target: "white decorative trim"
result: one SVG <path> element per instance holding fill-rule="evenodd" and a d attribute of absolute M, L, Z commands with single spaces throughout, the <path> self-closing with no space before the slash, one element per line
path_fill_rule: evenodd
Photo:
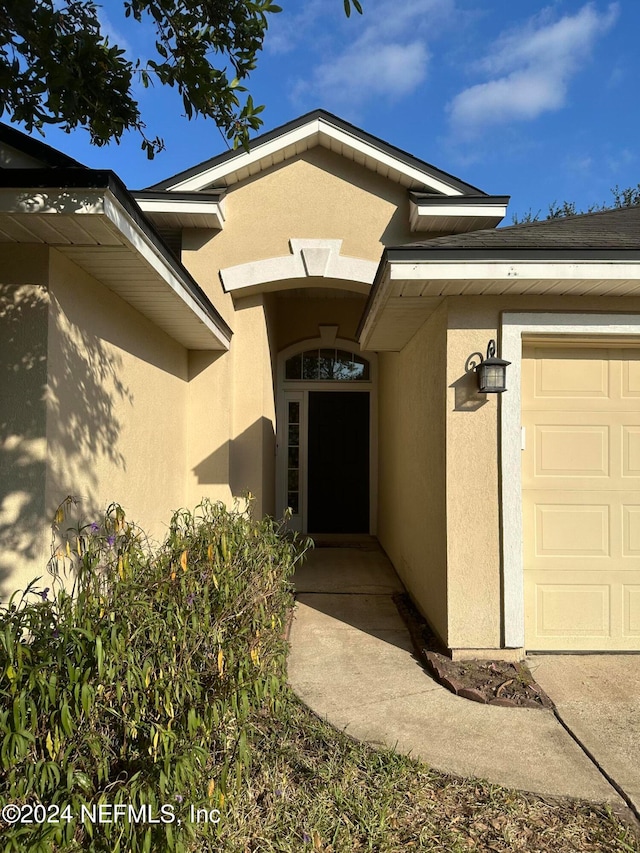
<path fill-rule="evenodd" d="M 168 189 L 175 191 L 198 191 L 224 182 L 229 175 L 256 164 L 266 161 L 275 154 L 288 149 L 291 157 L 300 152 L 300 143 L 307 143 L 307 149 L 322 142 L 322 135 L 354 152 L 372 159 L 382 166 L 394 171 L 436 192 L 451 196 L 463 195 L 461 191 L 438 179 L 425 170 L 410 166 L 395 157 L 332 125 L 321 118 L 316 118 L 303 125 L 237 156 L 232 159 L 171 185 Z"/>
<path fill-rule="evenodd" d="M 291 255 L 254 261 L 220 270 L 220 276 L 225 292 L 235 292 L 257 287 L 273 290 L 282 289 L 276 286 L 265 288 L 264 285 L 273 285 L 277 282 L 315 277 L 353 282 L 358 283 L 358 287 L 344 288 L 367 294 L 378 267 L 376 262 L 340 255 L 341 239 L 292 239 L 288 241 L 292 251 Z"/>
<path fill-rule="evenodd" d="M 502 315 L 500 356 L 512 363 L 508 369 L 508 390 L 501 397 L 501 486 L 504 642 L 506 647 L 524 647 L 524 594 L 521 447 L 521 411 L 522 339 L 528 335 L 542 334 L 560 337 L 580 335 L 597 336 L 634 336 L 640 340 L 640 314 L 538 313 L 506 313 Z"/>
<path fill-rule="evenodd" d="M 332 348 L 336 346 L 336 339 L 339 326 L 337 325 L 320 325 L 318 326 L 320 337 L 320 346 L 326 348 Z"/>

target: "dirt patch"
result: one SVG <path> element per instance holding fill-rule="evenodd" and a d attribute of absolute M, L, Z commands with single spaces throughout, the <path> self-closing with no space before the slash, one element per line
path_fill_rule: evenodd
<path fill-rule="evenodd" d="M 406 593 L 397 593 L 393 599 L 409 630 L 417 657 L 436 680 L 457 695 L 480 703 L 507 707 L 554 708 L 553 703 L 536 682 L 526 664 L 520 662 L 512 663 L 498 660 L 492 661 L 482 660 L 452 661 L 427 623 L 415 607 Z"/>

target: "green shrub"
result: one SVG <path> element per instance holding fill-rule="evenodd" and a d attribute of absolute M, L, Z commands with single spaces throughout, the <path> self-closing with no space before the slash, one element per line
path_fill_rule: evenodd
<path fill-rule="evenodd" d="M 57 512 L 49 571 L 50 588 L 32 586 L 0 612 L 0 802 L 46 806 L 48 816 L 69 805 L 66 817 L 56 824 L 3 826 L 4 851 L 91 850 L 113 853 L 198 849 L 198 842 L 216 831 L 215 827 L 189 823 L 189 806 L 224 809 L 225 793 L 240 783 L 250 764 L 246 733 L 258 714 L 276 711 L 285 675 L 284 625 L 292 602 L 289 579 L 304 547 L 282 535 L 282 529 L 271 520 L 255 521 L 247 511 L 203 501 L 194 514 L 181 510 L 174 515 L 165 543 L 154 553 L 141 530 L 127 521 L 119 505 L 111 505 L 102 520 L 61 533 L 61 527 L 74 502 L 69 498 Z M 157 824 L 120 818 L 110 823 L 92 823 L 81 810 L 101 805 L 146 807 L 145 816 L 175 821 Z"/>

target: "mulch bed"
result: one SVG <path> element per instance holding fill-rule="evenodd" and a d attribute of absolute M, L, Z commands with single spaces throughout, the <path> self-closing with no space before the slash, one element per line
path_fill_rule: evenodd
<path fill-rule="evenodd" d="M 409 630 L 417 657 L 435 680 L 457 695 L 470 700 L 485 704 L 508 707 L 521 707 L 554 709 L 554 704 L 535 681 L 526 664 L 521 662 L 512 663 L 499 660 L 475 660 L 453 661 L 406 593 L 396 593 L 393 599 Z"/>

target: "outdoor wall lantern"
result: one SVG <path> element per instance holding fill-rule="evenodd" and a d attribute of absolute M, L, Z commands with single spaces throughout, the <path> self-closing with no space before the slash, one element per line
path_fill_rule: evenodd
<path fill-rule="evenodd" d="M 478 380 L 478 388 L 480 393 L 503 393 L 506 389 L 506 367 L 511 363 L 496 356 L 496 344 L 494 339 L 489 341 L 487 349 L 487 354 L 485 358 L 480 355 L 480 361 L 475 368 Z"/>

